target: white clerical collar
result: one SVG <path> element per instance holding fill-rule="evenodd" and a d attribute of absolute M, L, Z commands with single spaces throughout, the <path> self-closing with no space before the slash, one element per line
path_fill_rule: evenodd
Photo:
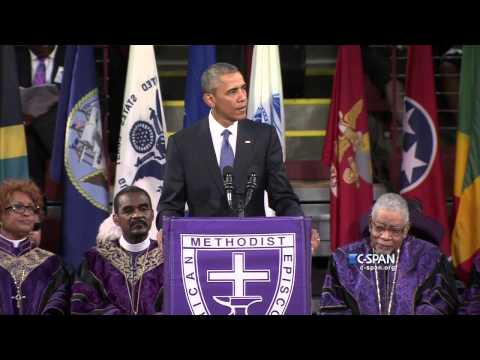
<path fill-rule="evenodd" d="M 14 240 L 10 239 L 3 235 L 1 235 L 2 237 L 3 238 L 8 241 L 12 243 L 14 247 L 14 248 L 18 248 L 21 242 L 27 239 L 27 237 L 23 238 L 19 240 Z"/>
<path fill-rule="evenodd" d="M 149 247 L 150 243 L 150 238 L 148 237 L 143 241 L 139 243 L 136 244 L 128 243 L 122 235 L 119 240 L 119 243 L 121 247 L 125 250 L 129 252 L 140 252 L 145 250 Z"/>

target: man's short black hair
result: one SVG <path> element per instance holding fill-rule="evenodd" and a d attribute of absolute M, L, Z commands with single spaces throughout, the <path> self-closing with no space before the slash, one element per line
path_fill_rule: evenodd
<path fill-rule="evenodd" d="M 119 206 L 119 200 L 120 196 L 125 194 L 128 193 L 141 193 L 145 194 L 149 201 L 150 207 L 152 207 L 152 204 L 150 196 L 147 191 L 137 186 L 131 185 L 133 186 L 128 186 L 119 191 L 115 196 L 113 201 L 114 211 L 115 214 L 118 214 Z"/>

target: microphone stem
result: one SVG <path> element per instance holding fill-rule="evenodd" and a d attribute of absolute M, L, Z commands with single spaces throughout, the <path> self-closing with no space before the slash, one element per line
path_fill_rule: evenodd
<path fill-rule="evenodd" d="M 238 204 L 238 217 L 245 217 L 245 209 L 243 200 L 240 198 L 239 197 Z"/>

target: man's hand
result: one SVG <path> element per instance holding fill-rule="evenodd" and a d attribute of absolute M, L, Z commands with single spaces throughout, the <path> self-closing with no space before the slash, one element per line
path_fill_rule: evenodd
<path fill-rule="evenodd" d="M 311 238 L 311 249 L 312 255 L 315 253 L 318 248 L 320 244 L 320 236 L 317 230 L 316 229 L 312 229 Z"/>

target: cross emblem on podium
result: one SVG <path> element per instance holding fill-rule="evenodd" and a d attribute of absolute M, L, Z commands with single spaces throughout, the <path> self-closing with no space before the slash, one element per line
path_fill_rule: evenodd
<path fill-rule="evenodd" d="M 233 252 L 232 256 L 233 268 L 232 270 L 209 270 L 207 278 L 208 282 L 229 282 L 233 284 L 233 297 L 244 297 L 246 284 L 248 282 L 270 282 L 270 270 L 245 270 L 245 253 L 239 252 Z"/>

